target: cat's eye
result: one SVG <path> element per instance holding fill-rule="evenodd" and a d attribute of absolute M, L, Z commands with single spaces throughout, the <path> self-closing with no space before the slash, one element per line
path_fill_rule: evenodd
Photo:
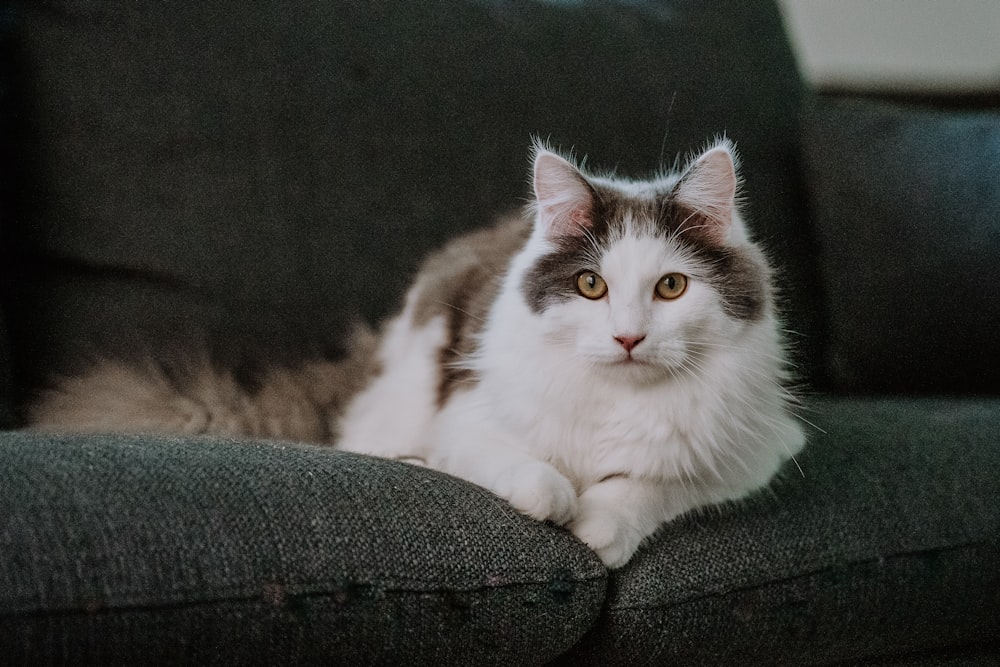
<path fill-rule="evenodd" d="M 656 293 L 659 298 L 666 300 L 673 300 L 678 298 L 683 295 L 687 288 L 688 280 L 685 275 L 677 273 L 671 273 L 662 277 L 656 285 Z"/>
<path fill-rule="evenodd" d="M 585 271 L 577 275 L 576 282 L 576 287 L 579 293 L 586 298 L 594 300 L 602 298 L 608 291 L 607 285 L 602 277 L 596 273 L 591 271 Z"/>

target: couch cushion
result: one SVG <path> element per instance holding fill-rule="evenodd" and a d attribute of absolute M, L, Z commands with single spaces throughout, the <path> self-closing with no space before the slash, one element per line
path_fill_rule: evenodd
<path fill-rule="evenodd" d="M 985 112 L 924 109 L 895 104 L 822 98 L 813 105 L 805 121 L 805 142 L 817 235 L 822 249 L 817 259 L 824 279 L 829 334 L 828 373 L 838 389 L 874 392 L 1000 392 L 1000 365 L 995 360 L 997 333 L 1000 329 L 1000 186 L 1000 110 Z"/>
<path fill-rule="evenodd" d="M 902 400 L 825 399 L 803 415 L 824 430 L 812 429 L 811 442 L 772 490 L 734 508 L 688 517 L 671 524 L 610 580 L 607 605 L 595 630 L 560 664 L 573 665 L 677 664 L 681 665 L 828 664 L 907 664 L 906 655 L 916 664 L 946 664 L 949 654 L 1000 654 L 995 622 L 1000 613 L 1000 400 Z"/>
<path fill-rule="evenodd" d="M 243 442 L 99 437 L 53 438 L 21 433 L 1 433 L 0 438 L 0 663 L 10 664 L 542 664 L 575 643 L 598 614 L 606 580 L 601 561 L 565 531 L 526 519 L 482 489 L 426 469 L 324 449 Z"/>
<path fill-rule="evenodd" d="M 237 3 L 220 0 L 175 4 L 149 0 L 124 3 L 57 1 L 15 2 L 22 106 L 17 159 L 24 183 L 16 233 L 12 233 L 22 268 L 10 303 L 20 379 L 27 386 L 84 352 L 126 350 L 149 340 L 155 348 L 205 332 L 230 350 L 241 337 L 290 354 L 296 337 L 335 341 L 347 318 L 359 314 L 373 320 L 393 308 L 422 254 L 458 231 L 486 224 L 498 213 L 521 206 L 527 193 L 528 150 L 533 133 L 590 158 L 590 164 L 636 174 L 656 168 L 724 131 L 738 143 L 743 157 L 752 219 L 777 258 L 787 265 L 791 296 L 813 294 L 797 205 L 796 116 L 802 89 L 777 11 L 771 3 L 564 3 L 451 2 Z M 815 328 L 813 299 L 799 299 L 803 309 L 789 328 L 807 334 Z"/>

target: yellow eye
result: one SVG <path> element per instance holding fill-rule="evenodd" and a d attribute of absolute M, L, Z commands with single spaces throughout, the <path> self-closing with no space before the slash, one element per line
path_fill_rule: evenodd
<path fill-rule="evenodd" d="M 594 300 L 602 298 L 607 292 L 607 286 L 603 278 L 597 274 L 591 271 L 584 271 L 577 276 L 576 281 L 576 286 L 579 293 L 586 298 Z"/>
<path fill-rule="evenodd" d="M 656 285 L 656 293 L 659 298 L 666 300 L 673 300 L 678 298 L 683 295 L 686 290 L 689 281 L 685 275 L 677 273 L 672 273 L 664 276 Z"/>

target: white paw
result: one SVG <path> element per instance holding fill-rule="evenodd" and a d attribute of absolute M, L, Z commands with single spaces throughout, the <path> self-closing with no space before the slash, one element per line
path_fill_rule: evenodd
<path fill-rule="evenodd" d="M 507 500 L 516 510 L 537 520 L 549 520 L 561 525 L 570 520 L 575 513 L 577 505 L 577 495 L 570 481 L 550 465 L 540 461 L 519 464 L 506 469 L 495 480 L 491 490 Z"/>
<path fill-rule="evenodd" d="M 608 568 L 617 568 L 626 564 L 638 548 L 643 538 L 641 534 L 631 527 L 624 524 L 617 514 L 606 512 L 586 512 L 577 516 L 569 525 L 571 532 L 595 552 Z"/>

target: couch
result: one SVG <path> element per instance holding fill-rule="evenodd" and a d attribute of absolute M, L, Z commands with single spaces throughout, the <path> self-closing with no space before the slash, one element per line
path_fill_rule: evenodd
<path fill-rule="evenodd" d="M 78 0 L 0 2 L 0 121 L 3 125 L 0 279 L 0 664 L 977 665 L 1000 661 L 1000 366 L 996 364 L 996 331 L 1000 330 L 1000 117 L 994 100 L 914 100 L 814 94 L 800 80 L 777 9 L 771 2 L 505 2 L 501 0 L 259 3 Z M 522 204 L 527 194 L 528 147 L 534 135 L 627 175 L 656 170 L 723 131 L 739 145 L 750 224 L 781 272 L 783 314 L 792 344 L 809 445 L 769 488 L 740 503 L 692 513 L 664 526 L 624 568 L 610 571 L 565 529 L 527 519 L 481 488 L 434 471 L 337 451 L 320 443 L 109 435 L 44 435 L 23 429 L 23 408 L 54 374 L 71 372 L 94 356 L 125 358 L 201 345 L 250 388 L 263 367 L 342 355 L 341 334 L 356 317 L 374 322 L 392 311 L 422 255 L 448 238 Z"/>

